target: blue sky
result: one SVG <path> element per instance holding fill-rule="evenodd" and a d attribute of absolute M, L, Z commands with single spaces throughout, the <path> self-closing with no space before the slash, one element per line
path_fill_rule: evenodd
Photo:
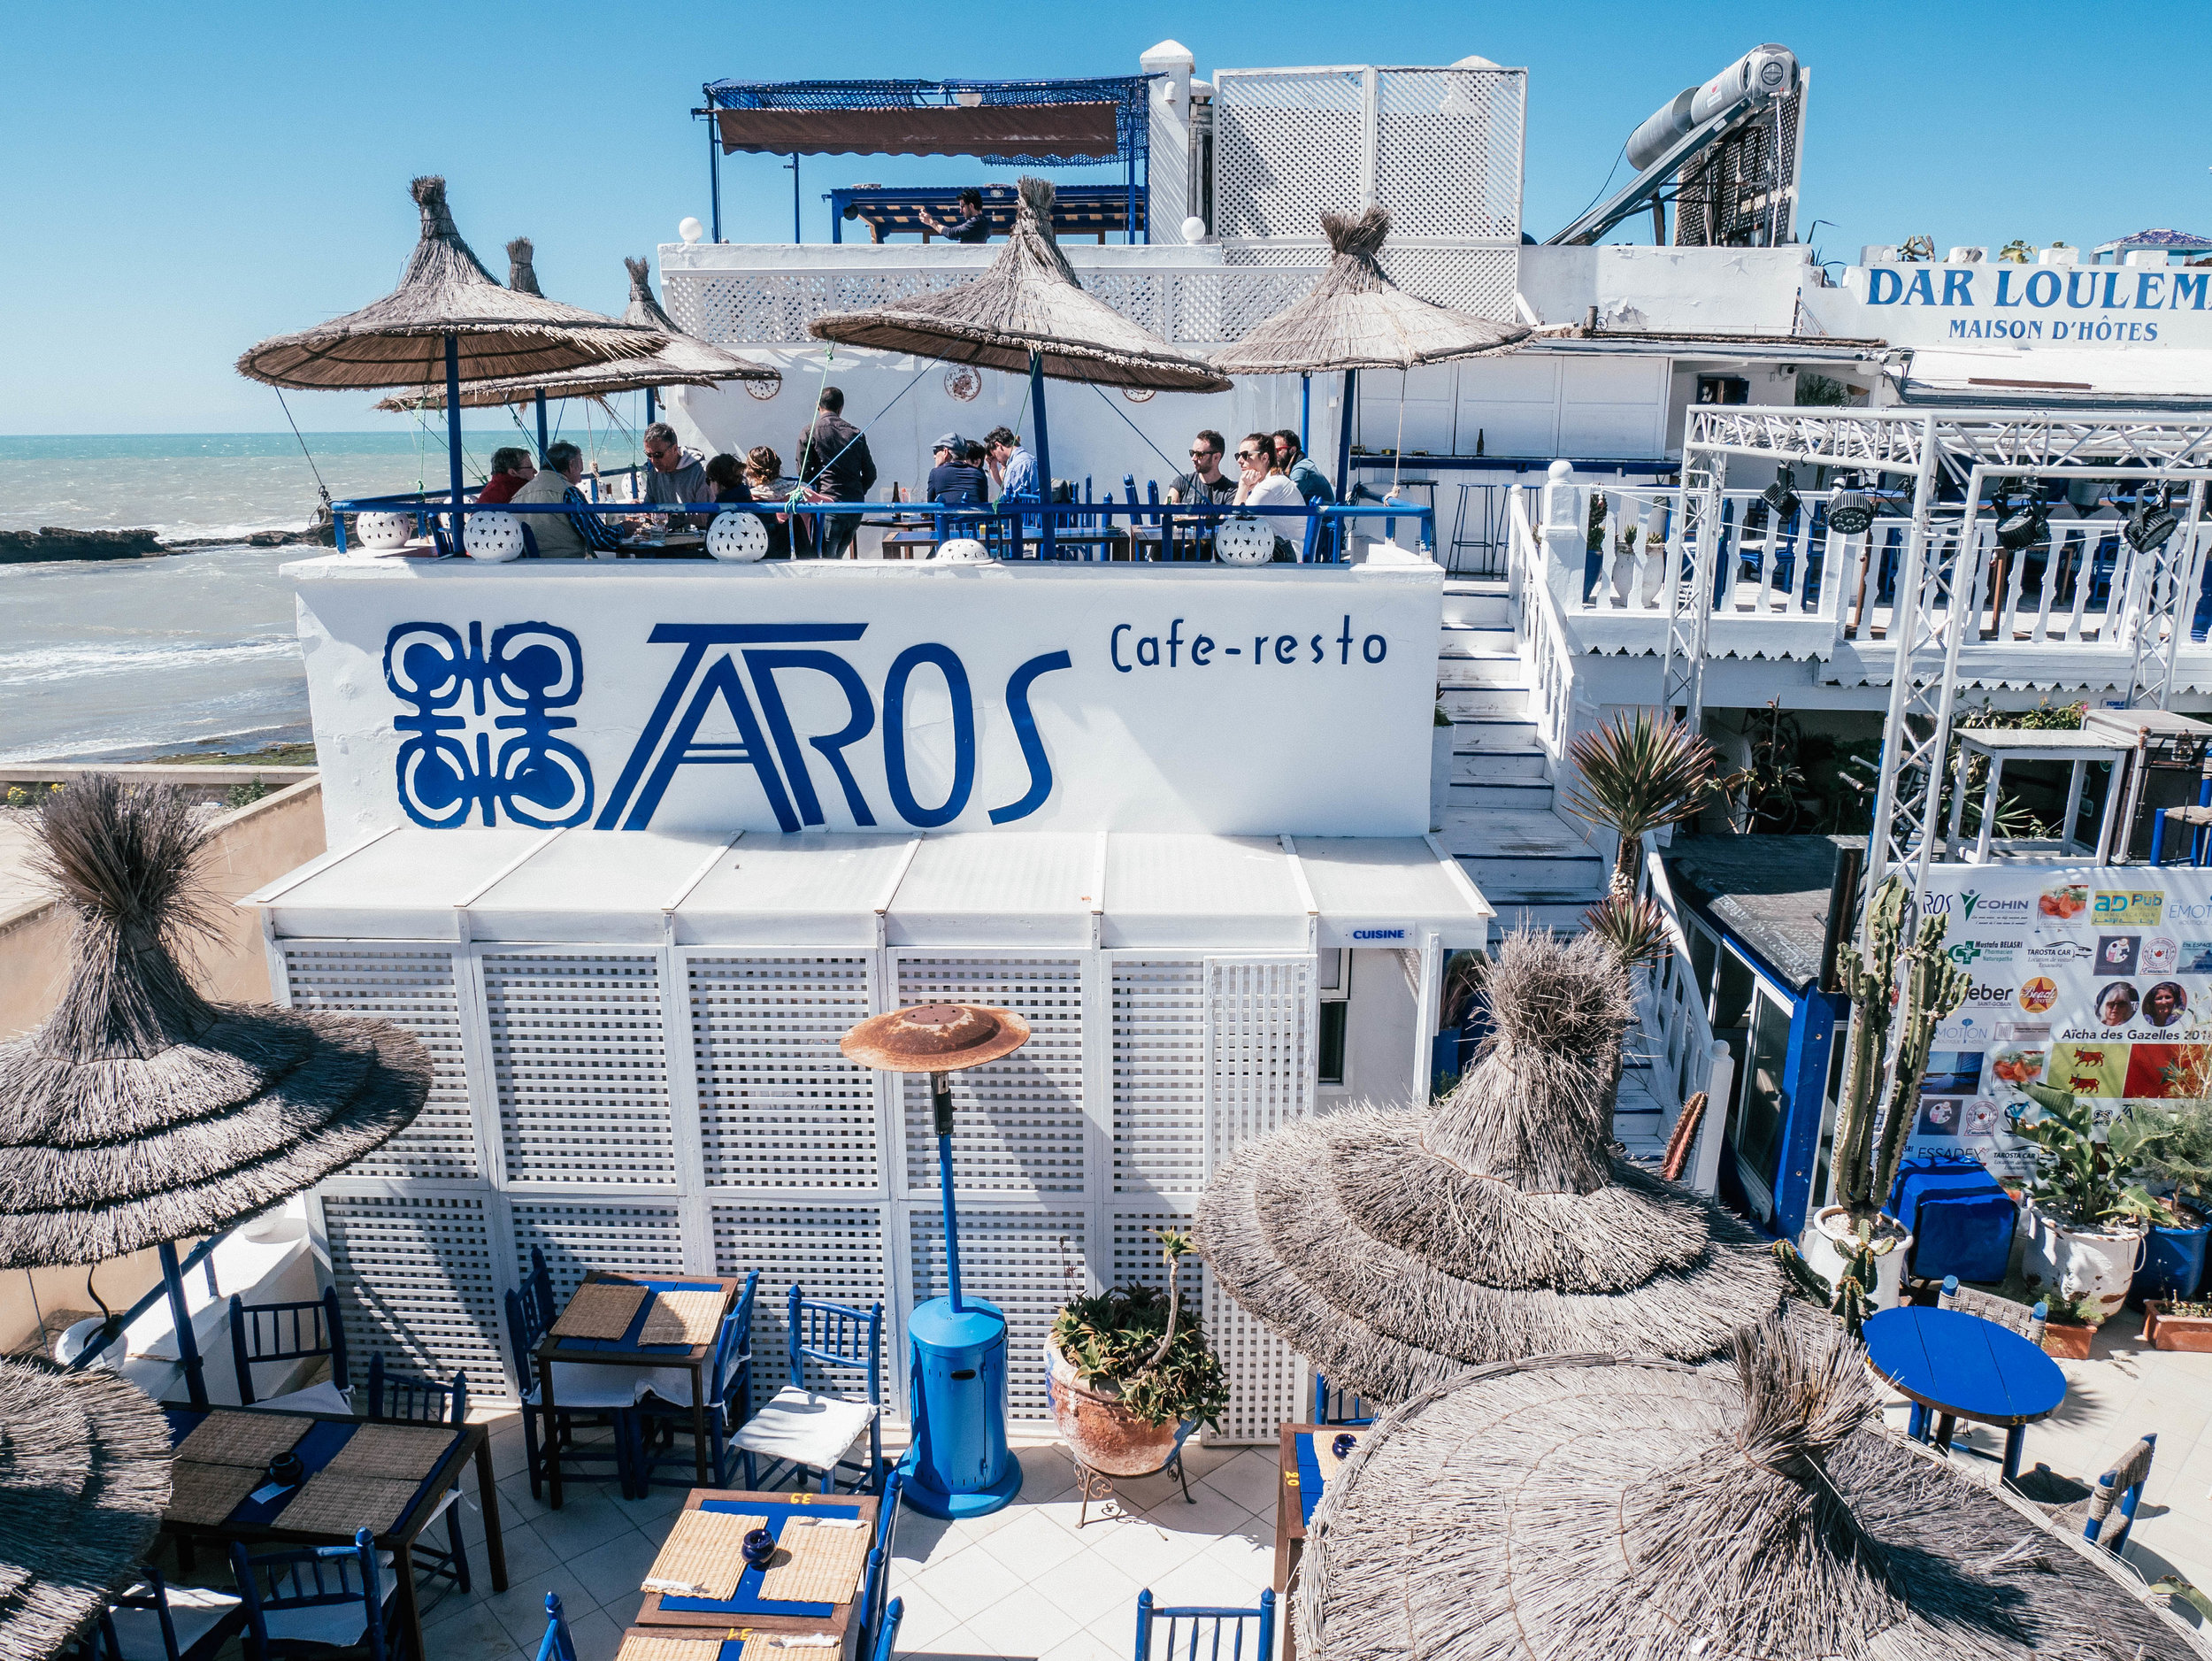
<path fill-rule="evenodd" d="M 508 237 L 532 235 L 541 283 L 555 296 L 613 311 L 626 295 L 620 256 L 646 252 L 707 206 L 705 134 L 687 115 L 707 78 L 1132 73 L 1139 52 L 1171 35 L 1193 49 L 1200 68 L 1356 62 L 1442 64 L 1473 52 L 1531 70 L 1524 224 L 1541 239 L 1588 203 L 1638 120 L 1763 39 L 1788 44 L 1815 73 L 1801 227 L 1831 259 L 1924 231 L 1938 242 L 2098 242 L 2151 225 L 2212 231 L 2212 149 L 2200 119 L 2212 6 L 2150 0 L 2120 5 L 1861 4 L 1814 6 L 1548 0 L 1543 5 L 1275 0 L 1264 7 L 1034 4 L 989 8 L 847 0 L 837 5 L 374 4 L 27 5 L 12 15 L 0 87 L 0 317 L 7 320 L 0 432 L 266 431 L 281 424 L 273 392 L 235 376 L 231 360 L 256 339 L 349 310 L 388 290 L 416 235 L 407 178 L 444 172 L 463 232 L 497 273 Z M 978 163 L 833 156 L 807 159 L 803 173 L 809 240 L 827 238 L 823 188 L 859 181 L 963 182 L 987 175 Z M 789 237 L 789 177 L 772 158 L 732 158 L 725 171 L 725 226 L 734 241 Z M 389 424 L 361 395 L 292 395 L 302 427 L 346 431 Z"/>

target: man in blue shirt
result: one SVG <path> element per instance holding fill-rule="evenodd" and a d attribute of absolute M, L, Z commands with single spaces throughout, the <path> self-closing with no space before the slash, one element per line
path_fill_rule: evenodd
<path fill-rule="evenodd" d="M 925 209 L 918 211 L 917 216 L 923 225 L 952 242 L 964 244 L 979 244 L 987 242 L 991 234 L 990 223 L 985 212 L 979 189 L 965 188 L 957 196 L 958 212 L 949 222 L 940 222 Z"/>
<path fill-rule="evenodd" d="M 1290 429 L 1281 429 L 1271 434 L 1278 465 L 1297 488 L 1308 505 L 1334 504 L 1334 491 L 1326 477 L 1304 453 L 1296 433 Z"/>
<path fill-rule="evenodd" d="M 985 444 L 992 474 L 1001 486 L 1000 502 L 1042 502 L 1037 463 L 1011 430 L 1002 425 L 993 428 L 986 436 Z M 1036 517 L 1024 516 L 1023 529 L 1025 535 L 1041 534 L 1041 522 Z"/>
<path fill-rule="evenodd" d="M 967 461 L 967 442 L 956 433 L 946 433 L 933 443 L 934 464 L 927 478 L 926 500 L 949 506 L 984 506 L 987 499 L 987 483 L 983 470 Z"/>

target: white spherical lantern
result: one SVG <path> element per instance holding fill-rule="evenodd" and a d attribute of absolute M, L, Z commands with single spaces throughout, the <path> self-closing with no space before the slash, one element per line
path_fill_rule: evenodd
<path fill-rule="evenodd" d="M 526 550 L 521 519 L 512 513 L 495 511 L 467 514 L 464 540 L 465 550 L 471 558 L 496 564 L 519 558 Z"/>
<path fill-rule="evenodd" d="M 769 550 L 769 537 L 762 519 L 753 512 L 726 511 L 717 515 L 708 528 L 705 543 L 708 553 L 718 560 L 745 563 L 761 560 Z"/>
<path fill-rule="evenodd" d="M 1240 515 L 1222 520 L 1215 534 L 1215 550 L 1218 562 L 1240 565 L 1257 565 L 1271 562 L 1274 554 L 1276 533 L 1271 525 L 1250 515 Z"/>
<path fill-rule="evenodd" d="M 349 552 L 361 558 L 372 558 L 402 548 L 411 540 L 417 526 L 413 514 L 391 512 L 364 512 L 356 517 L 353 531 L 349 539 Z"/>
<path fill-rule="evenodd" d="M 680 222 L 678 229 L 682 241 L 687 244 L 695 244 L 702 241 L 704 235 L 704 227 L 696 217 L 687 216 Z"/>
<path fill-rule="evenodd" d="M 1202 218 L 1194 215 L 1187 218 L 1181 224 L 1181 232 L 1186 242 L 1193 244 L 1202 242 L 1208 235 L 1207 225 Z"/>
<path fill-rule="evenodd" d="M 991 559 L 988 550 L 981 542 L 972 538 L 954 538 L 941 544 L 934 556 L 937 560 L 956 563 L 984 563 Z"/>

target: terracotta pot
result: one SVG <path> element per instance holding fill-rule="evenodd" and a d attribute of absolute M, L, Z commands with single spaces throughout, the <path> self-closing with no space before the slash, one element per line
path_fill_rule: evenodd
<path fill-rule="evenodd" d="M 1178 1425 L 1172 1420 L 1157 1427 L 1145 1423 L 1121 1403 L 1115 1387 L 1094 1388 L 1081 1383 L 1071 1364 L 1048 1342 L 1056 1426 L 1075 1457 L 1087 1467 L 1111 1477 L 1134 1477 L 1152 1474 L 1163 1469 L 1173 1450 Z"/>
<path fill-rule="evenodd" d="M 2158 1301 L 2152 1300 L 2145 1302 L 2146 1320 L 2140 1337 L 2155 1350 L 2195 1353 L 2212 1353 L 2212 1317 L 2177 1315 L 2167 1311 Z"/>
<path fill-rule="evenodd" d="M 2062 1358 L 2089 1359 L 2097 1326 L 2052 1320 L 2047 1323 L 2042 1346 L 2047 1354 Z"/>

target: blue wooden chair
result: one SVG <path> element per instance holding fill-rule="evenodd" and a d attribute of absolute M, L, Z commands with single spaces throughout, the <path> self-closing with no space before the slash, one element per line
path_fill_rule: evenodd
<path fill-rule="evenodd" d="M 328 1356 L 332 1385 L 342 1398 L 352 1388 L 336 1293 L 334 1288 L 314 1300 L 248 1305 L 234 1294 L 228 1300 L 229 1335 L 242 1404 L 253 1405 L 257 1401 L 251 1367 L 257 1364 L 292 1363 L 311 1357 Z M 336 1411 L 351 1411 L 342 1404 Z"/>
<path fill-rule="evenodd" d="M 561 1458 L 563 1480 L 616 1480 L 625 1498 L 638 1494 L 628 1450 L 635 1434 L 632 1418 L 634 1396 L 626 1381 L 594 1391 L 559 1392 L 552 1421 L 540 1426 L 541 1389 L 534 1371 L 534 1352 L 545 1334 L 545 1326 L 534 1318 L 538 1298 L 510 1290 L 505 1296 L 505 1311 L 523 1426 L 527 1470 L 533 1497 L 541 1497 L 547 1461 Z M 608 1427 L 613 1434 L 603 1453 L 596 1443 L 578 1445 L 573 1434 L 579 1428 Z"/>
<path fill-rule="evenodd" d="M 746 1488 L 781 1487 L 779 1473 L 818 1474 L 820 1491 L 881 1491 L 887 1472 L 880 1441 L 882 1310 L 879 1302 L 865 1311 L 821 1300 L 805 1299 L 795 1284 L 787 1293 L 787 1329 L 790 1381 L 733 1434 L 731 1441 L 745 1456 Z M 865 1378 L 866 1399 L 814 1392 L 805 1384 L 804 1367 L 810 1361 L 833 1373 L 856 1374 Z M 865 1467 L 855 1464 L 849 1456 L 864 1431 L 870 1445 Z M 767 1478 L 759 1475 L 760 1461 L 766 1461 Z"/>
<path fill-rule="evenodd" d="M 1313 1381 L 1313 1423 L 1325 1425 L 1363 1426 L 1374 1423 L 1376 1416 L 1359 1396 L 1340 1387 L 1332 1388 L 1323 1375 L 1317 1371 Z"/>
<path fill-rule="evenodd" d="M 530 1251 L 532 1269 L 523 1286 L 523 1293 L 541 1330 L 549 1329 L 557 1318 L 558 1311 L 549 1268 L 541 1249 L 534 1243 Z"/>
<path fill-rule="evenodd" d="M 752 1416 L 751 1336 L 758 1272 L 749 1273 L 739 1298 L 722 1323 L 708 1371 L 710 1396 L 706 1420 L 713 1487 L 732 1488 L 731 1434 Z M 677 1452 L 674 1438 L 694 1428 L 690 1402 L 666 1402 L 650 1393 L 637 1403 L 634 1419 L 640 1440 L 633 1453 L 641 1493 L 656 1482 L 688 1488 L 695 1485 L 696 1459 L 693 1451 Z M 682 1473 L 676 1478 L 658 1479 L 652 1473 L 661 1464 L 680 1459 Z"/>
<path fill-rule="evenodd" d="M 234 1575 L 245 1612 L 244 1652 L 250 1661 L 283 1661 L 287 1657 L 326 1661 L 334 1650 L 379 1661 L 402 1654 L 406 1642 L 398 1626 L 391 1553 L 377 1550 L 370 1529 L 357 1529 L 353 1545 L 286 1549 L 250 1557 L 241 1542 L 231 1544 Z"/>
<path fill-rule="evenodd" d="M 886 1617 L 885 1605 L 887 1597 L 900 1496 L 910 1464 L 902 1459 L 888 1476 L 880 1499 L 875 1542 L 867 1558 L 856 1612 L 861 1624 L 856 1652 L 864 1656 L 873 1654 L 872 1644 Z"/>
<path fill-rule="evenodd" d="M 537 1654 L 536 1661 L 579 1661 L 572 1640 L 565 1621 L 561 1602 L 558 1595 L 549 1591 L 545 1598 L 548 1624 Z"/>
<path fill-rule="evenodd" d="M 96 1627 L 96 1642 L 88 1639 L 81 1653 L 102 1661 L 207 1661 L 247 1625 L 242 1598 L 230 1594 L 196 1587 L 169 1587 L 157 1569 L 148 1566 L 144 1580 L 123 1594 L 111 1596 Z"/>
<path fill-rule="evenodd" d="M 873 1649 L 868 1652 L 868 1661 L 893 1661 L 897 1634 L 903 1614 L 903 1599 L 894 1599 L 890 1603 Z"/>
<path fill-rule="evenodd" d="M 457 1371 L 449 1383 L 388 1372 L 380 1352 L 371 1354 L 364 1409 L 368 1420 L 465 1426 L 467 1421 L 466 1377 Z M 413 1549 L 415 1566 L 431 1577 L 449 1579 L 465 1594 L 472 1588 L 464 1539 L 460 1507 L 460 1470 L 457 1466 L 452 1482 L 440 1500 L 438 1509 L 447 1519 L 449 1549 L 442 1550 L 424 1544 L 419 1536 Z"/>
<path fill-rule="evenodd" d="M 1140 1592 L 1134 1661 L 1155 1661 L 1155 1635 L 1156 1624 L 1164 1622 L 1164 1646 L 1159 1652 L 1159 1661 L 1271 1661 L 1275 1624 L 1275 1592 L 1263 1590 L 1257 1609 L 1213 1608 L 1156 1608 L 1149 1588 Z"/>
<path fill-rule="evenodd" d="M 2016 1491 L 2039 1507 L 2060 1527 L 2079 1529 L 2084 1539 L 2118 1555 L 2124 1550 L 2154 1456 L 2155 1434 L 2140 1438 L 2092 1488 L 2055 1473 L 2041 1462 L 2013 1481 Z M 2108 1534 L 2105 1532 L 2116 1510 L 2120 1513 L 2118 1526 Z"/>

